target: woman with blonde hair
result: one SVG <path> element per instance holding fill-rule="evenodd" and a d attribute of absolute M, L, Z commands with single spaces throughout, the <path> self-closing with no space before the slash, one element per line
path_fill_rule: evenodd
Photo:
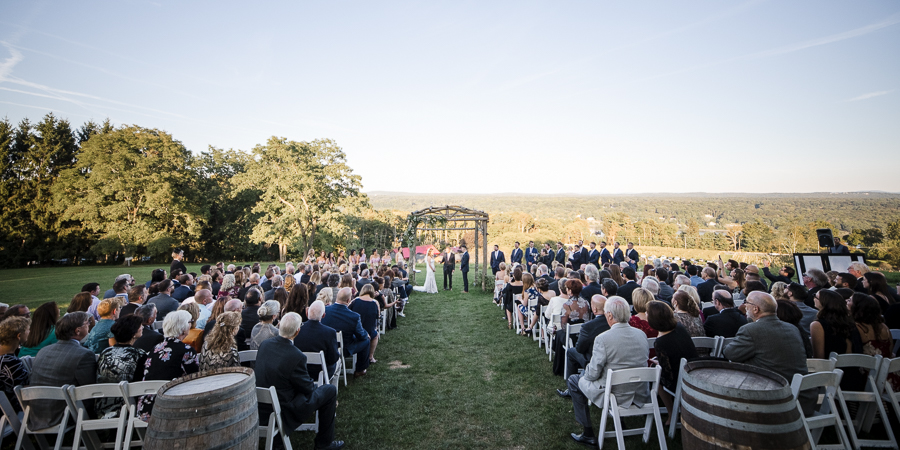
<path fill-rule="evenodd" d="M 322 289 L 316 297 L 316 301 L 321 301 L 327 306 L 333 304 L 333 291 L 330 289 Z"/>
<path fill-rule="evenodd" d="M 226 274 L 220 287 L 217 298 L 221 299 L 226 297 L 233 298 L 237 298 L 239 290 L 237 286 L 237 278 L 235 274 Z M 242 277 L 242 271 L 241 274 Z"/>
<path fill-rule="evenodd" d="M 634 311 L 637 313 L 629 320 L 629 325 L 644 332 L 648 338 L 654 338 L 658 336 L 658 331 L 652 328 L 647 320 L 647 306 L 649 302 L 654 300 L 653 296 L 648 290 L 641 288 L 636 288 L 632 293 L 632 300 Z"/>
<path fill-rule="evenodd" d="M 509 276 L 506 270 L 506 264 L 502 262 L 499 265 L 499 270 L 496 272 L 495 277 L 494 304 L 500 304 L 502 300 L 502 291 L 506 286 L 509 281 Z"/>
<path fill-rule="evenodd" d="M 309 283 L 313 285 L 314 286 L 318 286 L 322 281 L 322 275 L 320 271 L 315 271 L 311 273 Z"/>
<path fill-rule="evenodd" d="M 702 310 L 702 302 L 697 291 L 695 287 L 688 285 L 683 285 L 679 287 L 678 291 L 683 291 L 687 293 L 694 301 L 697 304 L 698 308 Z"/>
<path fill-rule="evenodd" d="M 241 322 L 241 316 L 239 312 L 225 312 L 219 315 L 214 326 L 207 339 L 204 340 L 200 357 L 200 370 L 206 370 L 228 367 L 238 367 L 240 363 L 235 337 Z"/>
<path fill-rule="evenodd" d="M 258 350 L 260 344 L 271 337 L 278 336 L 278 329 L 272 323 L 279 317 L 281 306 L 277 301 L 272 300 L 268 300 L 261 305 L 256 312 L 259 316 L 259 322 L 253 328 L 251 332 L 250 345 L 250 350 Z"/>
<path fill-rule="evenodd" d="M 295 277 L 291 274 L 286 274 L 284 278 L 283 284 L 282 288 L 283 287 L 289 294 L 294 285 L 295 285 L 296 281 Z"/>
<path fill-rule="evenodd" d="M 771 291 L 771 295 L 777 300 L 790 300 L 787 295 L 786 290 L 787 292 L 788 285 L 781 281 L 779 281 L 772 284 Z"/>

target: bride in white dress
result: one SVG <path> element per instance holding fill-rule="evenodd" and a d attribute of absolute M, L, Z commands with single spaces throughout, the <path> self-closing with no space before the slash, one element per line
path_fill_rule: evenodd
<path fill-rule="evenodd" d="M 426 279 L 423 287 L 413 287 L 417 291 L 434 294 L 438 292 L 435 276 L 435 263 L 433 255 L 433 249 L 429 249 L 426 255 L 425 261 L 426 267 Z"/>

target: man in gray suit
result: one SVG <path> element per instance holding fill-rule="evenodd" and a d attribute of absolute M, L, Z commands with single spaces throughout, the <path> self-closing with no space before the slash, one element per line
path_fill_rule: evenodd
<path fill-rule="evenodd" d="M 606 319 L 610 326 L 609 330 L 600 334 L 595 338 L 592 356 L 582 375 L 574 374 L 567 379 L 568 390 L 573 402 L 573 408 L 577 422 L 583 426 L 583 433 L 579 435 L 572 432 L 571 437 L 577 442 L 595 446 L 597 442 L 591 421 L 587 402 L 588 398 L 595 404 L 601 404 L 608 369 L 617 370 L 647 367 L 649 352 L 649 345 L 645 334 L 638 329 L 631 327 L 628 322 L 631 317 L 631 307 L 622 297 L 614 296 L 608 299 L 604 307 Z M 630 383 L 617 386 L 613 393 L 619 405 L 626 408 L 633 403 L 639 407 L 651 401 L 648 383 Z"/>
<path fill-rule="evenodd" d="M 794 374 L 806 375 L 808 371 L 806 353 L 800 332 L 796 326 L 780 320 L 776 316 L 777 303 L 772 295 L 760 291 L 755 291 L 750 293 L 745 302 L 747 316 L 752 322 L 740 327 L 733 341 L 724 349 L 723 355 L 731 361 L 747 364 L 770 370 L 782 376 L 790 383 Z M 798 399 L 806 416 L 811 415 L 816 405 L 817 393 L 814 389 L 800 392 Z"/>
<path fill-rule="evenodd" d="M 80 386 L 96 383 L 97 365 L 94 353 L 88 349 L 81 346 L 80 341 L 89 333 L 89 315 L 84 312 L 75 312 L 64 315 L 57 324 L 55 331 L 58 342 L 41 349 L 34 359 L 30 386 L 57 386 L 69 385 Z M 61 422 L 63 410 L 67 407 L 63 401 L 44 400 L 31 402 L 33 417 L 29 426 L 33 429 L 40 429 L 52 426 Z"/>

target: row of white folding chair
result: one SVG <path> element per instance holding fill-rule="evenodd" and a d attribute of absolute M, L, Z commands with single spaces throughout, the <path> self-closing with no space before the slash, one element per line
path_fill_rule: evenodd
<path fill-rule="evenodd" d="M 344 383 L 345 387 L 347 384 L 347 367 L 344 343 L 343 338 L 342 331 L 337 331 L 338 351 L 340 356 L 335 371 L 337 373 L 343 373 Z M 351 358 L 352 363 L 351 370 L 355 370 L 356 364 L 356 356 L 354 353 Z"/>
<path fill-rule="evenodd" d="M 574 346 L 572 336 L 580 333 L 583 323 L 575 324 L 567 323 L 566 330 L 566 337 L 565 337 L 563 350 L 564 354 L 560 356 L 564 358 L 564 374 L 568 374 L 567 364 L 568 366 L 568 358 L 565 354 L 568 350 L 570 348 Z"/>
<path fill-rule="evenodd" d="M 879 393 L 882 400 L 891 406 L 894 413 L 894 417 L 900 418 L 900 391 L 895 393 L 889 379 L 891 373 L 900 373 L 900 356 L 892 359 L 882 359 L 881 363 L 881 367 L 876 377 L 876 387 L 880 389 Z M 887 423 L 885 426 L 888 427 Z"/>
<path fill-rule="evenodd" d="M 894 343 L 894 346 L 892 350 L 894 356 L 900 356 L 899 351 L 900 353 L 900 329 L 891 329 L 890 331 L 892 339 Z"/>
<path fill-rule="evenodd" d="M 606 383 L 600 406 L 602 411 L 598 440 L 599 448 L 602 450 L 605 438 L 615 437 L 619 450 L 626 450 L 624 436 L 641 435 L 644 443 L 649 441 L 651 426 L 655 423 L 660 449 L 666 450 L 667 448 L 657 396 L 661 371 L 659 365 L 651 368 L 638 368 L 618 370 L 608 369 L 606 377 Z M 628 407 L 620 407 L 617 403 L 613 390 L 616 385 L 639 382 L 649 383 L 650 393 L 650 403 L 637 407 L 634 403 Z M 644 427 L 633 429 L 623 429 L 621 417 L 646 416 Z M 614 427 L 614 431 L 605 432 L 607 417 L 612 416 Z"/>
<path fill-rule="evenodd" d="M 267 404 L 271 406 L 272 411 L 269 415 L 266 425 L 262 424 L 262 417 L 260 417 L 259 436 L 266 439 L 264 449 L 269 450 L 273 449 L 275 439 L 279 439 L 283 443 L 283 447 L 287 450 L 292 450 L 292 446 L 290 442 L 288 430 L 285 430 L 281 414 L 281 409 L 276 390 L 274 386 L 267 388 L 256 387 L 258 405 Z"/>
<path fill-rule="evenodd" d="M 325 359 L 323 350 L 318 352 L 303 352 L 307 359 L 307 364 L 321 364 L 321 370 L 316 381 L 314 382 L 317 387 L 328 383 L 331 379 L 328 375 L 327 368 L 325 364 Z M 313 422 L 305 423 L 302 424 L 295 429 L 298 431 L 309 431 L 318 432 L 319 426 L 319 413 L 316 411 Z"/>
<path fill-rule="evenodd" d="M 861 354 L 841 354 L 831 353 L 829 358 L 835 361 L 835 368 L 847 371 L 863 369 L 867 371 L 865 388 L 861 391 L 849 391 L 838 389 L 837 394 L 849 433 L 851 442 L 855 448 L 866 447 L 875 447 L 898 448 L 896 437 L 891 429 L 889 420 L 881 399 L 883 387 L 876 381 L 879 377 L 882 366 L 885 361 L 881 355 L 872 356 Z M 887 440 L 861 439 L 857 435 L 861 431 L 870 431 L 875 418 L 876 414 L 886 427 Z M 852 420 L 846 404 L 848 402 L 857 402 L 859 406 L 856 420 Z"/>
<path fill-rule="evenodd" d="M 2 417 L 0 417 L 0 429 L 2 429 L 2 435 L 0 435 L 0 447 L 2 447 L 2 442 L 5 437 L 14 433 L 17 435 L 21 432 L 21 421 L 23 412 L 16 412 L 9 400 L 9 399 L 5 394 L 0 396 L 0 410 L 2 410 Z M 28 450 L 35 450 L 29 439 L 24 439 L 24 447 Z"/>

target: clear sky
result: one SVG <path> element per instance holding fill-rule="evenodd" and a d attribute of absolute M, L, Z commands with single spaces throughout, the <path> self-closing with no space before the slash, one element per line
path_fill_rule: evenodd
<path fill-rule="evenodd" d="M 89 119 L 163 129 L 197 153 L 209 147 L 249 149 L 274 135 L 300 141 L 332 137 L 344 150 L 367 191 L 490 193 L 789 192 L 877 190 L 900 192 L 900 7 L 896 1 L 607 2 L 597 0 L 546 2 L 501 1 L 405 2 L 294 1 L 284 2 L 7 1 L 0 3 L 0 116 L 37 121 L 50 110 L 78 126 Z"/>

